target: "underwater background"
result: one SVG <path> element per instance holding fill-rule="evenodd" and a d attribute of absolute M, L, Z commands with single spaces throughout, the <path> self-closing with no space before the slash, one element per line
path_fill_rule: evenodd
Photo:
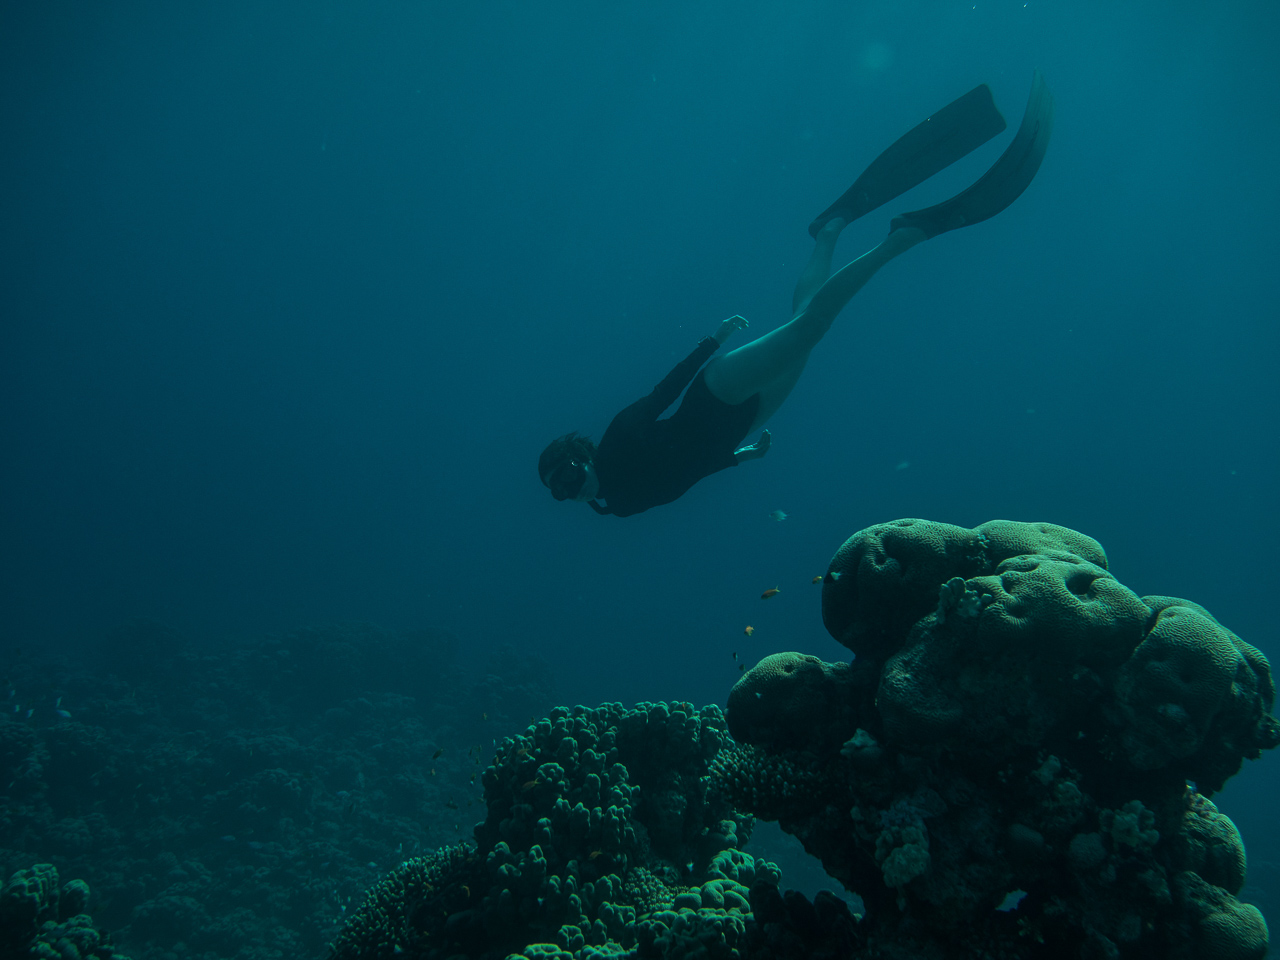
<path fill-rule="evenodd" d="M 1276 618 L 1278 346 L 1280 11 L 1271 3 L 876 2 L 866 3 L 7 3 L 0 7 L 0 611 L 0 876 L 45 861 L 91 884 L 93 916 L 131 957 L 322 955 L 348 904 L 403 856 L 464 838 L 483 813 L 473 775 L 499 741 L 558 704 L 676 700 L 723 705 L 742 665 L 783 649 L 849 659 L 823 628 L 814 578 L 851 533 L 880 521 L 913 516 L 970 526 L 995 518 L 1063 523 L 1102 542 L 1118 579 L 1138 593 L 1190 597 L 1272 658 Z M 768 457 L 705 479 L 677 502 L 623 520 L 551 500 L 534 467 L 546 442 L 575 428 L 595 436 L 730 314 L 744 314 L 757 335 L 788 319 L 791 290 L 812 245 L 805 228 L 883 148 L 931 112 L 983 81 L 1014 129 L 1037 67 L 1057 98 L 1055 137 L 1032 188 L 996 219 L 931 240 L 887 266 L 842 313 L 778 416 Z M 1280 917 L 1280 833 L 1272 815 L 1280 774 L 1271 758 L 1247 766 L 1216 800 L 1244 834 L 1251 872 L 1242 898 Z M 892 214 L 941 201 L 977 178 L 1007 145 L 1010 132 L 845 232 L 836 257 L 850 260 L 881 239 Z M 821 871 L 774 835 L 785 882 L 817 890 Z"/>

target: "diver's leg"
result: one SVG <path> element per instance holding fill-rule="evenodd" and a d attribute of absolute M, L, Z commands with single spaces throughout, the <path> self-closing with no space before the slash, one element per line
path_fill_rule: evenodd
<path fill-rule="evenodd" d="M 798 281 L 793 294 L 792 316 L 795 317 L 803 311 L 815 293 L 830 276 L 832 259 L 838 238 L 846 223 L 842 218 L 834 217 L 818 231 L 811 256 Z"/>
<path fill-rule="evenodd" d="M 725 403 L 738 404 L 759 391 L 762 411 L 766 406 L 766 393 L 773 413 L 795 384 L 813 347 L 821 340 L 842 308 L 880 268 L 898 255 L 926 238 L 925 233 L 917 228 L 904 228 L 892 232 L 882 243 L 834 274 L 812 295 L 803 311 L 787 323 L 751 342 L 709 362 L 705 370 L 706 385 L 713 395 Z"/>

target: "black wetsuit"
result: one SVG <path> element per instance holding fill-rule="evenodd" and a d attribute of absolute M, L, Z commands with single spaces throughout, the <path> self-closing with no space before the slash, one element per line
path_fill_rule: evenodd
<path fill-rule="evenodd" d="M 600 441 L 593 463 L 600 481 L 599 498 L 607 500 L 607 507 L 590 500 L 597 513 L 630 516 L 677 499 L 699 480 L 737 463 L 734 453 L 755 419 L 759 404 L 758 393 L 739 404 L 729 405 L 711 395 L 700 369 L 720 345 L 708 336 L 656 386 L 652 393 L 621 411 L 613 420 Z M 682 404 L 670 418 L 658 418 L 676 400 L 686 385 L 690 385 Z"/>

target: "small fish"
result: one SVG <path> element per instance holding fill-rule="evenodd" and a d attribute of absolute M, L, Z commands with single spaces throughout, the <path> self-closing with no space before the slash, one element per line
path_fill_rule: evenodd
<path fill-rule="evenodd" d="M 772 520 L 780 522 L 788 518 L 788 514 L 781 510 L 774 510 L 768 515 Z"/>
<path fill-rule="evenodd" d="M 488 720 L 488 716 L 487 712 L 483 712 L 481 717 L 482 721 L 486 721 Z"/>
<path fill-rule="evenodd" d="M 71 714 L 69 711 L 62 709 L 58 709 L 54 712 L 60 717 L 66 719 L 71 719 Z"/>
<path fill-rule="evenodd" d="M 61 704 L 62 697 L 60 695 L 55 701 L 55 709 L 59 708 Z"/>
<path fill-rule="evenodd" d="M 593 861 L 603 854 L 603 850 L 593 850 L 589 855 L 589 860 Z"/>
<path fill-rule="evenodd" d="M 838 571 L 834 571 L 827 574 L 827 579 L 833 581 L 837 581 L 842 575 L 842 573 Z"/>
<path fill-rule="evenodd" d="M 459 809 L 458 805 L 455 800 L 451 798 L 446 802 L 445 806 L 450 809 L 455 810 Z"/>
<path fill-rule="evenodd" d="M 816 584 L 823 582 L 825 576 L 819 575 L 812 579 L 811 583 Z"/>
<path fill-rule="evenodd" d="M 444 748 L 439 748 L 432 754 L 432 761 L 440 758 L 444 752 Z"/>
<path fill-rule="evenodd" d="M 775 586 L 776 587 L 768 589 L 761 594 L 761 599 L 768 599 L 780 593 L 781 591 L 779 587 Z"/>
<path fill-rule="evenodd" d="M 34 708 L 29 708 L 26 712 L 26 717 L 27 719 L 31 718 L 34 712 Z"/>
<path fill-rule="evenodd" d="M 749 637 L 752 636 L 755 631 L 755 627 L 749 625 L 744 628 L 744 634 Z"/>
<path fill-rule="evenodd" d="M 741 663 L 739 663 L 738 667 L 739 671 L 744 671 L 745 669 L 745 664 Z"/>
<path fill-rule="evenodd" d="M 430 769 L 430 773 L 431 777 L 436 775 L 436 771 L 434 767 Z"/>
<path fill-rule="evenodd" d="M 737 661 L 738 659 L 738 655 L 735 650 L 732 654 L 733 661 Z"/>

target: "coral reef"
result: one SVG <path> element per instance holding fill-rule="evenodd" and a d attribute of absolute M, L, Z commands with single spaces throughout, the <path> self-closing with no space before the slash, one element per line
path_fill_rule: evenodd
<path fill-rule="evenodd" d="M 823 587 L 823 620 L 832 635 L 856 654 L 853 665 L 829 665 L 797 653 L 774 655 L 744 675 L 729 697 L 728 721 L 737 745 L 716 758 L 714 776 L 738 809 L 777 820 L 868 906 L 848 955 L 891 958 L 1128 957 L 1227 960 L 1262 957 L 1268 934 L 1260 912 L 1235 898 L 1244 880 L 1244 847 L 1232 823 L 1207 799 L 1248 760 L 1280 743 L 1280 725 L 1271 715 L 1275 689 L 1266 659 L 1193 602 L 1167 597 L 1138 597 L 1111 576 L 1102 546 L 1080 533 L 1049 524 L 994 521 L 972 529 L 904 519 L 863 530 L 839 548 Z"/>
<path fill-rule="evenodd" d="M 730 692 L 728 711 L 676 702 L 553 709 L 549 667 L 508 649 L 470 682 L 453 666 L 450 636 L 337 626 L 200 652 L 161 626 L 142 623 L 108 638 L 99 656 L 6 663 L 8 702 L 0 718 L 0 876 L 16 871 L 0 893 L 0 956 L 113 959 L 116 949 L 86 916 L 87 883 L 58 884 L 58 871 L 93 883 L 95 916 L 136 959 L 319 956 L 329 941 L 332 960 L 665 958 L 1026 960 L 1253 960 L 1268 950 L 1266 921 L 1243 897 L 1247 861 L 1239 831 L 1209 798 L 1249 760 L 1280 743 L 1269 663 L 1201 606 L 1175 597 L 1139 597 L 1115 580 L 1096 541 L 1060 526 L 993 521 L 974 529 L 906 519 L 859 532 L 837 552 L 823 586 L 823 622 L 856 655 L 850 664 L 784 651 L 762 659 Z M 775 820 L 866 906 L 860 917 L 835 895 L 782 891 L 778 867 L 745 851 L 755 818 Z"/>
<path fill-rule="evenodd" d="M 475 829 L 475 843 L 407 862 L 373 889 L 333 947 L 333 960 L 374 960 L 378 958 L 539 958 L 735 956 L 746 943 L 753 884 L 776 887 L 777 869 L 742 852 L 751 821 L 735 813 L 721 793 L 711 789 L 710 764 L 728 740 L 724 718 L 719 708 L 653 702 L 626 709 L 617 704 L 557 709 L 519 736 L 504 740 L 483 776 L 488 815 Z"/>

